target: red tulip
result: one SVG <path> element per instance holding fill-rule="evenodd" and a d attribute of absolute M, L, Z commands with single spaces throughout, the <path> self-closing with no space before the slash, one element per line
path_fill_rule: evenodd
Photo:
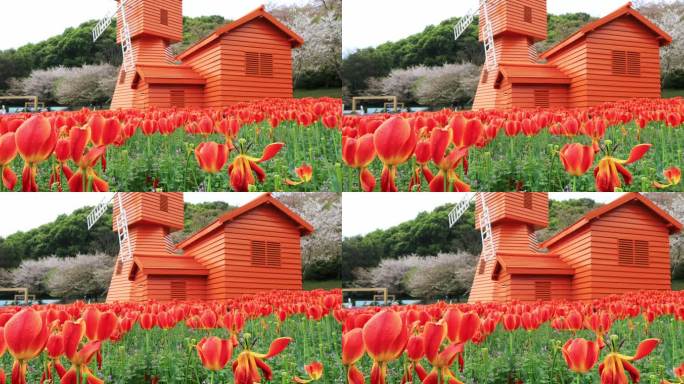
<path fill-rule="evenodd" d="M 36 115 L 25 121 L 17 130 L 15 136 L 16 145 L 19 153 L 24 161 L 24 168 L 22 174 L 22 190 L 32 192 L 38 191 L 38 187 L 35 179 L 37 174 L 37 165 L 49 158 L 55 148 L 57 137 L 55 130 L 51 127 L 50 122 L 45 118 L 39 115 Z"/>
<path fill-rule="evenodd" d="M 611 342 L 611 352 L 605 358 L 599 367 L 599 371 L 602 384 L 626 384 L 628 381 L 625 371 L 627 371 L 633 383 L 638 383 L 640 380 L 640 371 L 634 367 L 630 362 L 639 360 L 651 353 L 660 343 L 660 339 L 648 339 L 641 342 L 638 347 L 634 356 L 627 356 L 619 353 L 614 338 Z"/>
<path fill-rule="evenodd" d="M 286 183 L 291 186 L 295 186 L 310 182 L 312 178 L 313 174 L 313 167 L 305 163 L 301 163 L 303 164 L 299 167 L 295 168 L 296 175 L 300 178 L 296 181 L 288 180 L 287 178 Z"/>
<path fill-rule="evenodd" d="M 240 149 L 240 153 L 233 161 L 228 170 L 230 177 L 230 183 L 234 190 L 238 192 L 247 192 L 250 185 L 254 185 L 256 181 L 252 172 L 256 173 L 259 182 L 263 182 L 266 178 L 266 174 L 258 164 L 269 160 L 275 156 L 282 148 L 286 144 L 282 143 L 273 143 L 265 147 L 261 158 L 256 158 L 248 156 L 245 152 L 244 146 L 244 142 L 241 142 Z"/>
<path fill-rule="evenodd" d="M 598 165 L 594 171 L 596 188 L 600 192 L 614 192 L 615 188 L 620 188 L 622 185 L 620 178 L 621 174 L 626 185 L 632 184 L 632 175 L 624 166 L 635 162 L 641 159 L 651 147 L 651 144 L 642 144 L 634 147 L 631 152 L 630 157 L 626 160 L 620 160 L 609 155 L 600 160 Z"/>
<path fill-rule="evenodd" d="M 430 183 L 430 190 L 433 192 L 448 192 L 453 190 L 455 192 L 469 192 L 471 187 L 462 181 L 456 172 L 461 163 L 466 161 L 468 150 L 467 148 L 455 148 L 448 153 L 448 149 L 451 139 L 448 128 L 443 129 L 434 129 L 431 136 L 431 143 L 432 159 L 439 169 L 439 172 L 434 177 Z"/>
<path fill-rule="evenodd" d="M 365 352 L 365 347 L 361 328 L 356 328 L 343 334 L 341 347 L 342 351 L 342 364 L 348 369 L 347 374 L 347 380 L 349 384 L 365 384 L 365 378 L 355 365 L 363 356 Z"/>
<path fill-rule="evenodd" d="M 47 381 L 54 382 L 53 365 L 58 377 L 62 378 L 67 371 L 61 363 L 60 358 L 64 353 L 64 336 L 60 333 L 52 333 L 47 340 L 46 349 L 49 359 L 46 364 L 41 379 L 41 383 Z"/>
<path fill-rule="evenodd" d="M 433 368 L 423 381 L 423 384 L 432 384 L 445 383 L 455 384 L 460 382 L 450 368 L 459 354 L 463 352 L 463 344 L 453 343 L 440 350 L 443 342 L 447 335 L 447 329 L 443 321 L 436 323 L 430 322 L 425 325 L 424 331 L 426 358 L 429 361 Z"/>
<path fill-rule="evenodd" d="M 474 146 L 480 139 L 484 132 L 484 128 L 481 121 L 477 118 L 468 121 L 463 115 L 456 115 L 450 122 L 448 127 L 451 131 L 453 136 L 452 139 L 456 148 L 468 148 Z"/>
<path fill-rule="evenodd" d="M 8 132 L 0 135 L 0 169 L 2 172 L 2 183 L 9 191 L 13 190 L 17 180 L 17 176 L 11 168 L 10 165 L 16 156 L 17 154 L 17 148 L 15 140 L 15 132 Z"/>
<path fill-rule="evenodd" d="M 587 373 L 593 369 L 598 360 L 600 354 L 600 350 L 598 342 L 588 341 L 582 338 L 568 340 L 562 348 L 562 352 L 569 369 L 577 373 Z"/>
<path fill-rule="evenodd" d="M 681 181 L 681 171 L 679 167 L 673 166 L 663 171 L 663 175 L 666 180 L 666 184 L 662 184 L 657 181 L 653 183 L 653 186 L 658 189 L 666 189 L 678 185 Z"/>
<path fill-rule="evenodd" d="M 408 340 L 406 348 L 407 358 L 410 360 L 409 365 L 405 370 L 402 380 L 402 384 L 413 383 L 413 373 L 416 373 L 421 382 L 426 378 L 427 372 L 421 364 L 421 360 L 425 357 L 425 339 L 423 335 L 413 335 Z"/>
<path fill-rule="evenodd" d="M 447 327 L 447 338 L 452 342 L 458 344 L 468 342 L 474 337 L 480 326 L 480 319 L 476 312 L 472 312 L 464 313 L 454 307 L 453 309 L 448 309 L 443 318 Z"/>
<path fill-rule="evenodd" d="M 83 378 L 90 384 L 103 384 L 104 381 L 96 377 L 89 368 L 90 363 L 100 349 L 101 341 L 92 341 L 84 345 L 80 350 L 78 349 L 87 329 L 82 319 L 77 321 L 67 321 L 64 325 L 63 331 L 65 356 L 72 364 L 68 371 L 64 375 L 61 379 L 61 383 L 66 384 L 73 384 L 82 383 Z"/>
<path fill-rule="evenodd" d="M 404 119 L 400 117 L 392 117 L 381 125 L 374 133 L 374 144 L 378 157 L 384 165 L 381 178 L 382 192 L 396 192 L 398 190 L 395 184 L 397 166 L 407 161 L 413 153 L 416 145 L 417 140 L 415 132 L 408 122 Z"/>
<path fill-rule="evenodd" d="M 578 143 L 571 144 L 567 144 L 560 150 L 560 159 L 566 171 L 572 176 L 578 177 L 585 175 L 594 162 L 594 158 L 595 150 L 590 146 L 585 146 Z"/>
<path fill-rule="evenodd" d="M 230 340 L 223 340 L 214 336 L 209 338 L 202 338 L 201 340 L 196 346 L 197 351 L 203 366 L 212 371 L 218 371 L 223 369 L 231 359 L 232 357 L 233 346 Z"/>
<path fill-rule="evenodd" d="M 367 168 L 372 163 L 376 156 L 374 144 L 374 135 L 369 133 L 359 138 L 345 138 L 343 142 L 342 155 L 343 161 L 350 167 L 360 170 L 359 177 L 360 184 L 363 190 L 370 193 L 374 190 L 376 182 L 375 178 Z"/>
<path fill-rule="evenodd" d="M 385 382 L 387 367 L 387 363 L 398 358 L 403 352 L 408 340 L 408 332 L 406 326 L 399 315 L 395 312 L 390 310 L 385 310 L 373 316 L 364 326 L 362 331 L 365 348 L 367 353 L 374 361 L 371 372 L 371 384 L 384 384 Z"/>
<path fill-rule="evenodd" d="M 14 358 L 14 362 L 12 370 L 12 384 L 25 384 L 28 365 L 28 361 L 38 356 L 44 350 L 48 336 L 48 330 L 47 325 L 39 312 L 29 308 L 14 314 L 4 326 L 4 338 L 9 352 Z"/>
<path fill-rule="evenodd" d="M 317 381 L 322 378 L 323 374 L 323 364 L 319 362 L 313 362 L 305 366 L 305 370 L 308 374 L 308 378 L 304 379 L 297 377 L 293 379 L 296 383 L 306 384 L 315 381 Z"/>
<path fill-rule="evenodd" d="M 235 380 L 235 384 L 251 384 L 261 382 L 263 374 L 265 380 L 269 381 L 272 380 L 272 372 L 269 366 L 263 360 L 268 359 L 277 355 L 283 351 L 293 339 L 285 337 L 276 339 L 271 344 L 268 353 L 264 354 L 259 354 L 247 349 L 240 353 L 237 359 L 233 364 L 233 371 Z"/>
<path fill-rule="evenodd" d="M 201 142 L 195 149 L 195 157 L 200 167 L 206 172 L 211 174 L 215 174 L 221 171 L 228 159 L 229 151 L 228 147 L 226 145 L 213 142 Z"/>

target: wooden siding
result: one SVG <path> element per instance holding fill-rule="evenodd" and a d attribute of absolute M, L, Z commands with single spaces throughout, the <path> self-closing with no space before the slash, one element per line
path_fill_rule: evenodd
<path fill-rule="evenodd" d="M 267 205 L 263 205 L 242 215 L 236 220 L 228 222 L 224 225 L 225 241 L 225 256 L 227 271 L 224 293 L 230 298 L 239 296 L 246 293 L 253 293 L 275 289 L 294 290 L 302 290 L 301 240 L 299 230 L 290 219 L 277 209 Z M 267 241 L 280 243 L 281 263 L 280 267 L 270 266 L 255 266 L 251 261 L 251 241 Z"/>
<path fill-rule="evenodd" d="M 554 108 L 567 107 L 568 103 L 568 89 L 567 85 L 511 85 L 511 103 L 505 107 L 508 108 L 535 109 L 538 108 Z"/>
<path fill-rule="evenodd" d="M 623 16 L 591 33 L 586 37 L 587 43 L 587 70 L 589 83 L 587 105 L 591 106 L 602 103 L 637 97 L 650 98 L 658 98 L 661 94 L 660 71 L 660 47 L 658 41 L 652 32 L 631 16 Z M 635 76 L 626 75 L 614 75 L 612 69 L 612 51 L 635 52 L 640 53 L 640 74 Z"/>
<path fill-rule="evenodd" d="M 222 36 L 219 42 L 210 44 L 189 56 L 184 62 L 207 79 L 207 84 L 205 90 L 205 107 L 218 107 L 267 97 L 288 98 L 293 97 L 291 43 L 286 35 L 267 21 L 256 19 Z M 246 73 L 246 56 L 249 52 L 272 55 L 273 61 L 273 69 L 272 76 L 251 76 Z"/>
<path fill-rule="evenodd" d="M 147 276 L 146 281 L 145 294 L 147 300 L 151 299 L 159 301 L 188 300 L 205 300 L 206 279 L 203 277 L 181 276 Z M 184 287 L 184 295 L 179 295 L 179 292 L 172 288 L 174 283 L 181 283 Z"/>
<path fill-rule="evenodd" d="M 538 295 L 539 283 L 545 283 L 549 285 L 549 291 L 548 300 L 566 300 L 572 298 L 572 286 L 571 279 L 567 277 L 537 275 L 533 276 L 521 275 L 515 275 L 511 276 L 506 274 L 502 278 L 499 290 L 503 292 L 496 293 L 500 302 L 509 302 L 513 300 L 524 302 L 535 302 L 546 298 Z"/>
<path fill-rule="evenodd" d="M 510 0 L 502 1 L 489 2 L 488 8 L 493 31 L 494 35 L 511 34 L 515 34 L 529 36 L 533 38 L 537 41 L 545 40 L 547 35 L 547 9 L 546 0 Z M 531 9 L 532 22 L 526 22 L 525 17 L 525 9 L 527 6 Z M 485 20 L 482 6 L 480 9 L 480 20 Z M 482 31 L 480 31 L 480 39 L 482 42 Z"/>
<path fill-rule="evenodd" d="M 156 224 L 174 229 L 182 229 L 184 226 L 184 205 L 182 192 L 149 192 L 145 193 L 122 193 L 121 197 L 123 206 L 126 211 L 129 227 L 131 227 L 138 223 Z M 115 230 L 115 223 L 119 213 L 117 196 L 113 202 L 113 229 Z M 165 212 L 160 210 L 160 203 L 163 196 L 167 201 L 167 211 Z"/>
<path fill-rule="evenodd" d="M 632 202 L 624 205 L 608 213 L 590 224 L 591 238 L 591 298 L 597 298 L 607 295 L 642 290 L 671 290 L 669 243 L 669 233 L 661 221 L 642 205 L 636 202 Z M 618 259 L 618 239 L 639 240 L 648 242 L 648 265 L 622 265 Z"/>
<path fill-rule="evenodd" d="M 130 301 L 132 296 L 132 285 L 128 278 L 130 271 L 134 261 L 130 260 L 122 263 L 122 267 L 119 269 L 115 264 L 115 266 L 112 278 L 107 294 L 106 302 L 110 303 L 116 301 L 124 302 L 125 301 Z M 120 263 L 119 259 L 117 259 L 117 263 Z"/>
<path fill-rule="evenodd" d="M 144 35 L 161 37 L 165 40 L 172 42 L 179 42 L 183 39 L 182 0 L 128 0 L 126 7 L 126 17 L 132 38 L 134 38 Z M 165 10 L 167 14 L 167 25 L 162 25 L 161 20 L 161 10 Z M 117 36 L 117 41 L 120 42 L 120 32 Z M 121 31 L 121 26 L 119 21 L 118 31 Z M 121 20 L 120 11 L 117 20 Z"/>
<path fill-rule="evenodd" d="M 485 193 L 485 197 L 488 207 L 492 224 L 502 221 L 513 221 L 533 225 L 540 230 L 548 225 L 548 193 L 509 192 L 511 193 Z M 479 230 L 479 215 L 481 211 L 479 196 L 476 200 L 476 221 L 475 226 Z M 530 199 L 531 205 L 531 209 L 525 207 L 525 199 Z"/>
<path fill-rule="evenodd" d="M 143 108 L 155 107 L 159 108 L 186 107 L 202 107 L 204 95 L 203 86 L 163 85 L 146 85 L 142 88 L 140 93 L 141 97 L 140 102 L 136 102 L 136 107 Z M 182 92 L 182 104 L 173 98 L 173 92 Z"/>
<path fill-rule="evenodd" d="M 497 292 L 497 287 L 502 281 L 499 282 L 492 280 L 492 273 L 496 264 L 496 260 L 491 260 L 486 262 L 481 257 L 479 263 L 485 263 L 485 267 L 483 273 L 480 273 L 479 265 L 474 278 L 468 301 L 469 303 L 484 302 L 482 303 L 497 301 L 499 298 Z"/>
<path fill-rule="evenodd" d="M 566 49 L 565 54 L 554 56 L 548 60 L 549 64 L 555 65 L 572 80 L 568 92 L 568 106 L 581 107 L 588 107 L 588 100 L 587 49 L 586 41 L 582 40 L 574 43 Z"/>
<path fill-rule="evenodd" d="M 193 244 L 185 250 L 185 254 L 192 257 L 208 270 L 209 274 L 206 280 L 206 300 L 223 300 L 228 298 L 226 294 L 226 282 L 228 278 L 228 274 L 226 266 L 226 239 L 222 230 L 219 228 L 201 240 Z"/>

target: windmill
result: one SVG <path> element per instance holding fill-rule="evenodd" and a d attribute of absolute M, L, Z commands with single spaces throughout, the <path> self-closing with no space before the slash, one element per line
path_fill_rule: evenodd
<path fill-rule="evenodd" d="M 93 41 L 94 42 L 98 40 L 111 24 L 113 19 L 119 14 L 121 19 L 121 43 L 123 59 L 123 66 L 125 71 L 129 72 L 135 68 L 135 61 L 132 46 L 130 29 L 126 17 L 126 5 L 129 0 L 120 0 L 116 9 L 110 13 L 98 22 L 92 31 Z"/>
<path fill-rule="evenodd" d="M 132 259 L 131 247 L 128 228 L 128 222 L 127 215 L 122 202 L 122 193 L 118 193 L 106 197 L 91 211 L 87 217 L 87 226 L 89 231 L 95 225 L 104 214 L 113 200 L 116 200 L 115 204 L 118 204 L 119 213 L 116 217 L 115 221 L 119 244 L 119 256 L 122 263 Z"/>
<path fill-rule="evenodd" d="M 488 3 L 493 0 L 478 0 L 479 4 L 467 12 L 454 27 L 455 40 L 458 40 L 468 27 L 473 23 L 475 17 L 482 9 L 482 14 L 483 18 L 480 21 L 480 26 L 483 37 L 483 43 L 485 51 L 485 64 L 489 72 L 493 72 L 498 68 L 497 59 L 496 48 L 495 46 L 492 25 L 489 13 L 489 7 Z"/>
<path fill-rule="evenodd" d="M 495 248 L 492 233 L 491 220 L 488 206 L 486 201 L 486 197 L 485 193 L 475 193 L 463 198 L 449 214 L 449 227 L 452 228 L 469 208 L 473 200 L 479 199 L 481 206 L 481 211 L 478 218 L 477 218 L 480 224 L 480 228 L 482 245 L 482 256 L 486 262 L 493 260 L 495 257 Z"/>

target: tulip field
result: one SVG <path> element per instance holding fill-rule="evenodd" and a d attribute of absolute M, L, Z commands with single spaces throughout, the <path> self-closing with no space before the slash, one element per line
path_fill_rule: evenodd
<path fill-rule="evenodd" d="M 684 164 L 684 98 L 655 100 L 632 100 L 606 104 L 582 110 L 551 109 L 465 112 L 443 111 L 344 117 L 342 121 L 342 157 L 346 167 L 342 177 L 345 191 L 600 191 L 684 191 L 681 181 L 681 170 Z"/>
<path fill-rule="evenodd" d="M 238 299 L 209 303 L 198 302 L 95 304 L 74 303 L 69 305 L 55 305 L 0 309 L 0 383 L 49 383 L 54 384 L 93 383 L 233 383 L 237 384 L 270 383 L 342 383 L 345 371 L 339 360 L 341 328 L 331 313 L 341 306 L 341 292 L 317 290 L 309 292 L 274 292 L 242 297 Z"/>
<path fill-rule="evenodd" d="M 580 383 L 623 384 L 632 383 L 663 384 L 684 383 L 684 292 L 660 292 L 650 291 L 607 297 L 590 303 L 550 302 L 499 304 L 469 304 L 449 305 L 441 302 L 433 305 L 345 310 L 337 316 L 343 324 L 342 353 L 349 383 L 400 383 L 447 384 L 466 383 L 491 384 L 514 383 Z"/>
<path fill-rule="evenodd" d="M 275 99 L 239 104 L 222 109 L 197 109 L 90 111 L 44 113 L 39 115 L 10 115 L 0 118 L 0 165 L 3 190 L 42 191 L 258 191 L 341 191 L 339 116 L 342 102 L 335 98 L 288 100 Z"/>

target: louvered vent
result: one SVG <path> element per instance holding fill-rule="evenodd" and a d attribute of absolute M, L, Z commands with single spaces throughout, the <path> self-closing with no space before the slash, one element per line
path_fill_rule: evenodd
<path fill-rule="evenodd" d="M 126 74 L 125 70 L 121 70 L 119 78 L 119 84 L 124 84 L 126 80 Z"/>
<path fill-rule="evenodd" d="M 527 23 L 531 23 L 533 22 L 532 13 L 532 8 L 527 6 L 525 6 L 524 9 L 524 21 Z"/>
<path fill-rule="evenodd" d="M 627 239 L 618 239 L 618 261 L 620 265 L 634 265 L 634 241 Z"/>
<path fill-rule="evenodd" d="M 486 265 L 486 263 L 484 259 L 481 259 L 480 261 L 478 273 L 479 274 L 481 275 L 485 273 Z"/>
<path fill-rule="evenodd" d="M 172 107 L 185 107 L 185 91 L 183 90 L 170 90 L 170 103 Z"/>
<path fill-rule="evenodd" d="M 627 62 L 627 74 L 631 76 L 641 76 L 641 57 L 639 52 L 626 52 Z"/>
<path fill-rule="evenodd" d="M 245 52 L 246 69 L 245 73 L 249 76 L 259 76 L 259 54 L 255 52 Z"/>
<path fill-rule="evenodd" d="M 551 300 L 551 282 L 544 282 L 538 281 L 536 282 L 535 283 L 535 300 L 547 301 Z"/>
<path fill-rule="evenodd" d="M 267 242 L 266 257 L 267 255 L 267 265 L 271 267 L 281 267 L 281 244 L 277 242 Z"/>
<path fill-rule="evenodd" d="M 267 266 L 266 248 L 266 242 L 262 241 L 251 241 L 251 261 L 253 266 Z"/>
<path fill-rule="evenodd" d="M 164 212 L 168 212 L 168 196 L 164 194 L 161 194 L 159 195 L 160 199 L 160 211 Z"/>
<path fill-rule="evenodd" d="M 613 75 L 626 75 L 627 71 L 627 53 L 624 51 L 612 51 L 612 71 Z"/>
<path fill-rule="evenodd" d="M 172 281 L 170 284 L 170 295 L 172 300 L 178 300 L 183 301 L 187 299 L 187 291 L 186 282 L 182 281 Z"/>
<path fill-rule="evenodd" d="M 273 55 L 266 53 L 260 53 L 260 76 L 265 77 L 273 77 Z"/>
<path fill-rule="evenodd" d="M 532 193 L 524 193 L 524 208 L 527 209 L 533 209 L 533 197 Z"/>
<path fill-rule="evenodd" d="M 649 245 L 648 241 L 636 240 L 634 247 L 634 264 L 638 266 L 649 266 Z"/>
<path fill-rule="evenodd" d="M 534 97 L 535 107 L 545 108 L 549 108 L 550 106 L 550 91 L 548 90 L 535 90 L 534 93 Z"/>
<path fill-rule="evenodd" d="M 164 9 L 161 9 L 160 12 L 160 21 L 161 25 L 169 26 L 168 25 L 168 10 Z"/>

